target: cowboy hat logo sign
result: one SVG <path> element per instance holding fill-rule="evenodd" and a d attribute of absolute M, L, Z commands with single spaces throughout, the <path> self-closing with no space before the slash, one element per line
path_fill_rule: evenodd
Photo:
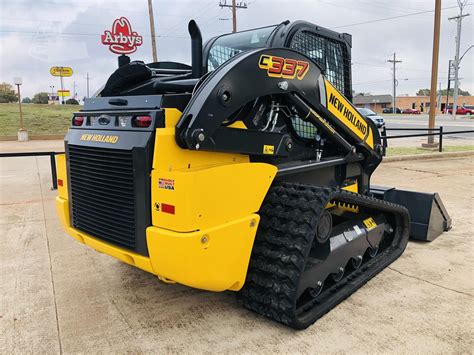
<path fill-rule="evenodd" d="M 132 30 L 129 20 L 125 17 L 121 17 L 113 22 L 112 29 L 111 31 L 105 30 L 103 35 L 101 35 L 101 40 L 102 44 L 109 46 L 109 50 L 117 54 L 130 54 L 136 51 L 138 47 L 142 45 L 143 41 L 143 37 L 136 32 Z"/>

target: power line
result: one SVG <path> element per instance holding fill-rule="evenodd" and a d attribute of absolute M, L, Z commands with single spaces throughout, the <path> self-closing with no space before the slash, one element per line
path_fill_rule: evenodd
<path fill-rule="evenodd" d="M 383 65 L 374 64 L 361 62 L 352 62 L 353 65 L 363 65 L 367 66 L 383 68 L 386 69 L 387 67 Z M 408 68 L 402 67 L 398 70 L 407 71 L 428 72 L 431 72 L 431 70 L 422 69 Z M 440 71 L 440 73 L 446 73 L 448 72 Z"/>
<path fill-rule="evenodd" d="M 422 11 L 400 15 L 389 17 L 378 19 L 371 20 L 362 22 L 344 25 L 336 26 L 329 29 L 336 29 L 355 26 L 373 23 L 385 21 L 395 19 L 401 18 L 423 14 L 434 12 L 436 10 L 432 9 L 434 10 L 430 10 Z M 445 10 L 455 8 L 457 8 L 457 6 L 452 6 L 450 7 L 443 8 L 440 10 Z M 469 6 L 472 4 L 469 4 L 465 6 Z"/>
<path fill-rule="evenodd" d="M 0 33 L 17 33 L 24 34 L 41 35 L 52 34 L 56 35 L 73 36 L 100 36 L 100 33 L 89 33 L 69 32 L 65 32 L 43 31 L 27 31 L 5 30 L 0 30 Z M 178 36 L 157 35 L 156 37 L 177 38 L 188 38 L 190 37 Z M 151 35 L 141 35 L 144 37 L 151 37 Z"/>

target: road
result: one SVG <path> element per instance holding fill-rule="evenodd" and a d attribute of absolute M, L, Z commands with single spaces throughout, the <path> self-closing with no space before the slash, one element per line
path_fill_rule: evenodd
<path fill-rule="evenodd" d="M 386 122 L 386 126 L 388 129 L 399 128 L 428 128 L 428 115 L 382 115 Z M 474 130 L 474 118 L 469 118 L 469 116 L 457 116 L 455 121 L 452 117 L 443 115 L 436 116 L 436 127 L 443 126 L 443 130 L 446 132 L 468 130 Z M 445 138 L 464 139 L 462 140 L 474 139 L 474 133 L 469 133 L 465 134 L 451 134 L 445 135 Z M 387 134 L 389 135 L 402 134 L 407 133 L 405 134 L 417 133 L 418 132 L 413 132 L 392 131 Z"/>

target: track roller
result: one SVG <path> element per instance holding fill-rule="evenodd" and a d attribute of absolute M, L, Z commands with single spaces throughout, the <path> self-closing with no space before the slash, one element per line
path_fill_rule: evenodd
<path fill-rule="evenodd" d="M 237 296 L 245 307 L 296 329 L 304 329 L 350 295 L 401 255 L 408 241 L 409 227 L 409 215 L 404 207 L 365 196 L 330 188 L 282 182 L 275 182 L 270 189 L 260 210 L 261 220 L 251 256 L 246 283 Z M 359 213 L 353 213 L 343 218 L 338 215 L 337 222 L 326 208 L 331 201 L 351 204 L 357 206 Z M 367 250 L 372 250 L 373 258 L 363 257 Z M 331 282 L 324 282 L 331 276 Z"/>

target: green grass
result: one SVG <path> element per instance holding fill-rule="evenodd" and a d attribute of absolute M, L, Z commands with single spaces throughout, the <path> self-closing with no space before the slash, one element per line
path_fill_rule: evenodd
<path fill-rule="evenodd" d="M 433 150 L 424 149 L 416 147 L 396 147 L 390 148 L 390 146 L 387 150 L 387 156 L 394 156 L 407 155 L 422 154 L 433 153 Z M 449 152 L 470 151 L 474 151 L 474 145 L 461 145 L 459 146 L 443 146 L 443 152 Z"/>
<path fill-rule="evenodd" d="M 75 105 L 51 105 L 29 104 L 22 104 L 24 125 L 31 135 L 65 134 L 71 123 L 72 113 L 80 110 L 83 106 Z M 19 128 L 19 110 L 18 103 L 0 104 L 0 136 L 12 136 L 16 135 Z"/>

